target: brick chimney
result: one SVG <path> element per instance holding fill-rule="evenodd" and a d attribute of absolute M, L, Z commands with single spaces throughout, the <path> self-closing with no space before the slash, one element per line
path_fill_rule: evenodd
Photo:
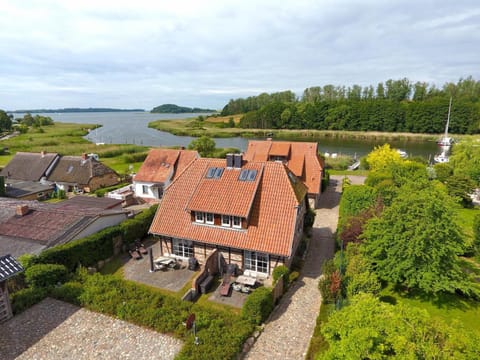
<path fill-rule="evenodd" d="M 24 216 L 29 213 L 30 209 L 29 209 L 28 205 L 17 205 L 16 210 L 16 215 L 20 216 Z"/>

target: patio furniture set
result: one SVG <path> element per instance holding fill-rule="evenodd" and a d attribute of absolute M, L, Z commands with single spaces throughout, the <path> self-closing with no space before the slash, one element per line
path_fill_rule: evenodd
<path fill-rule="evenodd" d="M 164 256 L 160 256 L 154 260 L 154 270 L 174 270 L 179 268 L 180 266 L 178 260 L 173 258 Z"/>
<path fill-rule="evenodd" d="M 144 255 L 148 254 L 148 252 L 144 245 L 138 239 L 134 244 L 130 245 L 129 252 L 130 255 L 133 259 L 138 260 L 142 259 L 142 254 Z"/>

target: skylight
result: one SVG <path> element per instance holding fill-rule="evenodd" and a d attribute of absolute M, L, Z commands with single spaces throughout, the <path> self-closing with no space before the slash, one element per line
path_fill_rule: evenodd
<path fill-rule="evenodd" d="M 206 174 L 205 177 L 211 179 L 218 179 L 222 176 L 224 169 L 225 168 L 223 168 L 212 167 L 208 169 Z"/>
<path fill-rule="evenodd" d="M 254 181 L 256 178 L 257 174 L 257 170 L 253 169 L 249 170 L 250 169 L 242 169 L 239 176 L 238 180 L 241 181 Z"/>

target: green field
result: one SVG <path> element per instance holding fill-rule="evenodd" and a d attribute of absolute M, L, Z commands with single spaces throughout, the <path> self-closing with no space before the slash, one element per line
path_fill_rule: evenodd
<path fill-rule="evenodd" d="M 63 155 L 75 155 L 79 156 L 83 153 L 97 153 L 101 161 L 112 168 L 119 173 L 123 174 L 129 171 L 129 166 L 132 165 L 132 171 L 136 171 L 142 163 L 143 159 L 141 154 L 145 155 L 149 148 L 145 146 L 130 145 L 122 144 L 117 145 L 115 144 L 95 145 L 82 137 L 87 135 L 89 130 L 93 129 L 97 125 L 89 124 L 54 123 L 54 125 L 37 128 L 30 128 L 28 132 L 8 139 L 0 141 L 0 148 L 8 148 L 0 158 L 0 167 L 4 167 L 9 162 L 16 152 L 22 151 L 29 152 L 54 152 Z M 137 158 L 142 160 L 137 161 L 135 154 L 138 154 Z"/>

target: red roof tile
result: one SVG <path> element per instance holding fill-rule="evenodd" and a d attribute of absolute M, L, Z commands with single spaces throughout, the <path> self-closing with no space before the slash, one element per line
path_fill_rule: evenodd
<path fill-rule="evenodd" d="M 252 181 L 239 181 L 241 170 L 233 168 L 225 169 L 225 160 L 217 159 L 214 160 L 205 161 L 206 166 L 204 170 L 203 175 L 200 179 L 190 200 L 187 205 L 188 210 L 208 212 L 219 214 L 238 216 L 245 218 L 248 217 L 261 176 L 263 168 L 263 164 L 259 163 L 249 163 L 241 169 L 257 171 L 256 178 Z M 206 178 L 207 170 L 213 167 L 224 169 L 220 178 Z"/>
<path fill-rule="evenodd" d="M 286 157 L 289 155 L 290 151 L 290 143 L 286 142 L 272 142 L 272 144 L 269 151 L 269 155 L 272 156 L 282 156 Z"/>
<path fill-rule="evenodd" d="M 284 256 L 291 256 L 293 240 L 299 202 L 285 166 L 281 163 L 275 162 L 260 164 L 251 163 L 241 168 L 252 168 L 263 169 L 259 176 L 258 186 L 254 193 L 248 228 L 244 230 L 229 229 L 218 226 L 206 226 L 191 221 L 191 216 L 188 209 L 191 202 L 200 187 L 212 186 L 216 180 L 205 179 L 205 173 L 209 167 L 224 165 L 224 160 L 206 159 L 198 159 L 185 169 L 182 175 L 170 184 L 158 209 L 150 229 L 150 233 L 166 236 L 191 240 L 209 244 L 223 246 Z M 214 197 L 225 202 L 233 201 L 242 203 L 245 189 L 241 187 L 234 187 L 224 191 L 215 193 Z M 225 184 L 231 184 L 233 180 L 228 173 L 235 174 L 239 170 L 224 170 Z M 205 207 L 205 211 L 215 213 L 216 209 Z M 299 182 L 300 187 L 306 194 L 306 188 Z M 217 206 L 216 200 L 211 206 Z"/>
<path fill-rule="evenodd" d="M 287 163 L 288 168 L 297 176 L 301 179 L 308 188 L 308 193 L 316 194 L 320 194 L 321 176 L 323 168 L 323 163 L 318 154 L 318 144 L 313 142 L 283 142 L 277 141 L 266 140 L 262 141 L 249 141 L 249 143 L 244 158 L 248 161 L 266 161 L 270 155 L 285 156 L 280 154 L 282 150 L 285 154 L 285 149 L 289 146 L 290 152 Z M 273 148 L 274 153 L 271 152 Z"/>
<path fill-rule="evenodd" d="M 198 157 L 197 151 L 168 149 L 157 148 L 150 150 L 147 157 L 143 163 L 135 177 L 134 181 L 164 183 L 171 179 L 178 173 L 179 173 L 193 160 Z"/>

